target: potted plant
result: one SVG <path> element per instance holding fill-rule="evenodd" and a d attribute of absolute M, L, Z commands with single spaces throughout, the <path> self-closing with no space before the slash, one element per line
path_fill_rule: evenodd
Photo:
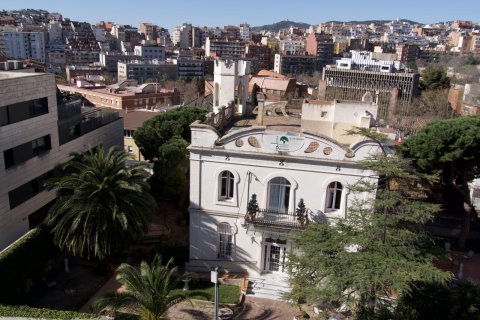
<path fill-rule="evenodd" d="M 306 221 L 307 218 L 306 213 L 306 207 L 303 198 L 301 198 L 299 202 L 295 211 L 297 220 L 299 223 L 303 225 Z"/>
<path fill-rule="evenodd" d="M 259 209 L 258 205 L 257 198 L 256 194 L 252 194 L 250 199 L 247 205 L 247 220 L 250 221 L 254 220 Z"/>

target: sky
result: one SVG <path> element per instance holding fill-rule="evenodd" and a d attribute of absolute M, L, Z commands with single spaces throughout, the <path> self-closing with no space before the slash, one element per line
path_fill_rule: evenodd
<path fill-rule="evenodd" d="M 236 25 L 246 22 L 253 26 L 268 24 L 287 19 L 291 21 L 315 24 L 331 20 L 347 21 L 352 20 L 367 20 L 372 19 L 391 20 L 398 17 L 424 23 L 457 20 L 470 20 L 476 22 L 480 21 L 480 0 L 403 0 L 399 1 L 371 0 L 250 0 L 235 1 L 227 0 L 173 0 L 168 1 L 156 0 L 47 0 L 0 0 L 0 10 L 7 10 L 29 8 L 46 10 L 52 12 L 57 12 L 73 20 L 84 21 L 95 23 L 103 20 L 123 24 L 129 24 L 138 27 L 140 22 L 150 22 L 169 29 L 188 21 L 195 26 L 207 26 L 211 27 L 229 25 Z"/>

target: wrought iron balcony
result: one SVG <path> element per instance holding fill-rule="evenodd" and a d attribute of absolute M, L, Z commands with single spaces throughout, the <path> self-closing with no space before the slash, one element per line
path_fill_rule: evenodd
<path fill-rule="evenodd" d="M 294 212 L 279 212 L 274 210 L 264 209 L 260 209 L 255 213 L 247 213 L 245 216 L 245 225 L 250 225 L 262 227 L 283 228 L 290 228 L 303 229 L 308 225 L 309 221 L 309 216 L 307 213 L 302 215 L 298 215 Z"/>

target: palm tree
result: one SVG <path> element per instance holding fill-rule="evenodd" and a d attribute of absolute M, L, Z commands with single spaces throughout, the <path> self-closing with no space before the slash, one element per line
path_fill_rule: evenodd
<path fill-rule="evenodd" d="M 140 270 L 128 264 L 124 263 L 118 267 L 116 279 L 123 285 L 124 291 L 107 294 L 95 300 L 92 305 L 94 309 L 104 312 L 113 311 L 119 311 L 138 315 L 140 320 L 150 320 L 165 319 L 164 315 L 171 306 L 187 298 L 183 295 L 179 294 L 171 294 L 172 290 L 178 286 L 178 278 L 174 277 L 177 272 L 177 267 L 170 268 L 173 263 L 173 258 L 170 259 L 164 267 L 161 263 L 161 256 L 156 254 L 151 264 L 143 261 L 140 266 Z"/>
<path fill-rule="evenodd" d="M 113 252 L 120 252 L 126 249 L 134 242 L 141 238 L 147 228 L 150 214 L 155 207 L 155 202 L 149 191 L 149 185 L 147 181 L 149 175 L 144 165 L 136 164 L 127 167 L 125 162 L 130 156 L 125 151 L 111 147 L 107 153 L 101 147 L 97 150 L 91 149 L 81 154 L 74 154 L 74 158 L 61 167 L 62 175 L 46 182 L 47 189 L 57 189 L 57 198 L 49 213 L 45 223 L 51 226 L 55 243 L 62 249 L 79 256 L 95 257 L 101 260 Z"/>

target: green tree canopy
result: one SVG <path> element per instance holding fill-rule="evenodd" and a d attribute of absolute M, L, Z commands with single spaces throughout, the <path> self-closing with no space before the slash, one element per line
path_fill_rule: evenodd
<path fill-rule="evenodd" d="M 125 290 L 121 292 L 107 294 L 94 301 L 93 306 L 96 309 L 106 313 L 113 311 L 120 311 L 125 313 L 136 314 L 142 320 L 156 320 L 165 319 L 164 316 L 169 307 L 187 298 L 183 295 L 177 294 L 174 295 L 170 292 L 177 287 L 178 282 L 177 273 L 177 267 L 172 267 L 173 261 L 173 257 L 168 261 L 166 265 L 162 265 L 160 256 L 156 255 L 150 265 L 143 260 L 140 266 L 140 270 L 131 265 L 124 263 L 118 266 L 116 280 L 122 284 Z"/>
<path fill-rule="evenodd" d="M 188 187 L 188 178 L 189 154 L 186 148 L 189 145 L 191 138 L 190 124 L 197 120 L 203 120 L 207 111 L 208 110 L 191 107 L 183 107 L 170 110 L 147 121 L 140 128 L 135 131 L 134 136 L 135 141 L 145 158 L 154 162 L 154 175 L 151 180 L 154 190 L 157 195 L 175 196 L 180 195 L 180 204 L 185 201 Z"/>
<path fill-rule="evenodd" d="M 189 166 L 189 153 L 187 149 L 189 143 L 184 139 L 178 136 L 174 136 L 162 145 L 159 147 L 158 158 L 154 166 L 154 173 L 155 185 L 159 188 L 158 193 L 165 194 L 176 195 L 182 190 L 189 189 L 187 174 Z"/>
<path fill-rule="evenodd" d="M 414 200 L 418 186 L 418 182 L 425 179 L 429 181 L 430 177 L 420 175 L 410 168 L 406 161 L 392 157 L 383 157 L 375 161 L 365 162 L 366 167 L 377 172 L 381 176 L 375 198 L 362 196 L 374 192 L 376 185 L 366 181 L 361 181 L 355 185 L 349 187 L 352 192 L 353 205 L 349 207 L 346 219 L 339 219 L 331 224 L 312 223 L 302 232 L 297 233 L 293 240 L 299 250 L 289 255 L 289 270 L 293 289 L 287 298 L 296 301 L 305 299 L 310 303 L 324 307 L 345 305 L 355 312 L 357 318 L 372 319 L 392 297 L 407 295 L 411 290 L 411 284 L 415 281 L 438 282 L 442 283 L 450 279 L 450 274 L 442 271 L 431 265 L 435 256 L 429 252 L 432 243 L 421 225 L 432 218 L 439 208 L 435 205 Z"/>
<path fill-rule="evenodd" d="M 135 142 L 146 159 L 151 160 L 159 157 L 159 147 L 161 146 L 170 139 L 175 136 L 179 136 L 188 142 L 190 142 L 191 136 L 189 125 L 195 121 L 203 119 L 207 111 L 204 109 L 189 107 L 180 107 L 182 108 L 173 109 L 145 121 L 143 125 L 135 131 L 134 136 Z"/>
<path fill-rule="evenodd" d="M 47 217 L 46 221 L 53 229 L 54 241 L 60 248 L 79 256 L 94 257 L 103 259 L 113 252 L 118 252 L 126 249 L 134 242 L 140 239 L 146 230 L 150 215 L 155 207 L 155 202 L 149 192 L 150 187 L 147 181 L 149 175 L 144 166 L 139 164 L 132 165 L 127 167 L 124 162 L 131 157 L 125 151 L 111 148 L 107 153 L 101 148 L 97 150 L 91 149 L 83 154 L 75 154 L 73 159 L 61 167 L 62 175 L 46 182 L 47 188 L 56 190 L 57 198 Z"/>
<path fill-rule="evenodd" d="M 480 116 L 470 116 L 444 120 L 434 121 L 406 140 L 400 150 L 404 156 L 412 159 L 414 164 L 422 171 L 428 173 L 441 172 L 443 187 L 444 205 L 455 208 L 464 214 L 464 221 L 459 242 L 460 247 L 464 247 L 468 235 L 470 222 L 472 215 L 472 205 L 468 183 L 479 176 L 480 154 Z"/>
<path fill-rule="evenodd" d="M 438 67 L 428 66 L 422 73 L 422 79 L 420 83 L 421 89 L 426 90 L 431 90 L 446 89 L 450 87 L 450 80 L 447 76 L 446 71 L 443 67 Z"/>

